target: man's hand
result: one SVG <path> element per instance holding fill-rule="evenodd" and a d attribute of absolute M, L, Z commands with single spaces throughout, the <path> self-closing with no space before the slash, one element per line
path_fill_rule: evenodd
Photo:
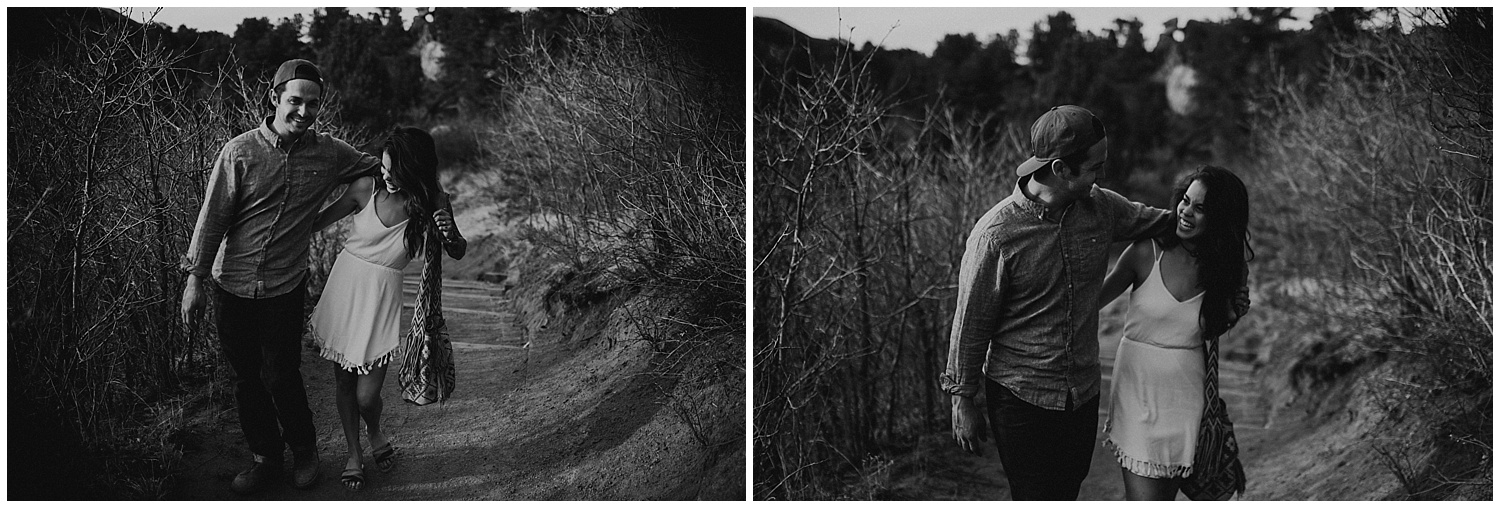
<path fill-rule="evenodd" d="M 952 400 L 952 430 L 954 438 L 963 449 L 972 454 L 981 455 L 980 449 L 976 446 L 976 442 L 987 442 L 986 422 L 985 417 L 972 397 L 968 397 L 953 395 Z"/>
<path fill-rule="evenodd" d="M 202 282 L 198 276 L 189 274 L 187 278 L 183 294 L 181 306 L 181 316 L 185 327 L 192 330 L 206 305 L 206 299 Z"/>

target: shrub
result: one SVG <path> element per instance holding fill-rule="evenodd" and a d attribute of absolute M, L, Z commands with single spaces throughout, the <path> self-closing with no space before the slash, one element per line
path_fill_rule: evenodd
<path fill-rule="evenodd" d="M 42 426 L 58 426 L 65 439 L 103 459 L 101 479 L 82 472 L 67 484 L 101 496 L 160 497 L 160 482 L 113 481 L 132 474 L 163 475 L 173 467 L 171 450 L 155 450 L 146 471 L 119 471 L 140 457 L 112 452 L 142 438 L 136 418 L 152 403 L 177 395 L 184 380 L 199 383 L 222 376 L 215 360 L 211 328 L 185 331 L 177 318 L 183 278 L 176 268 L 195 221 L 209 167 L 223 142 L 236 133 L 245 115 L 221 96 L 187 97 L 191 76 L 173 67 L 177 59 L 148 42 L 141 27 L 113 20 L 96 31 L 74 26 L 68 43 L 46 58 L 10 63 L 8 188 L 10 304 L 9 347 L 13 433 Z M 71 491 L 29 492 L 18 489 L 13 495 L 58 495 Z M 233 90 L 236 84 L 222 81 L 223 90 Z M 159 435 L 144 440 L 163 442 Z"/>
<path fill-rule="evenodd" d="M 966 236 L 979 216 L 1011 190 L 1014 178 L 1008 170 L 1024 158 L 1020 143 L 1027 126 L 1000 124 L 1000 136 L 989 135 L 984 118 L 956 121 L 954 112 L 939 103 L 920 118 L 899 118 L 870 85 L 867 62 L 847 47 L 836 48 L 832 64 L 804 66 L 760 61 L 755 91 L 755 244 L 753 258 L 755 289 L 754 494 L 756 499 L 854 498 L 866 495 L 836 484 L 848 475 L 881 477 L 881 463 L 857 460 L 911 444 L 916 436 L 946 424 L 947 397 L 938 390 L 937 379 L 944 366 L 953 291 Z M 790 58 L 811 58 L 812 48 Z M 768 69 L 802 69 L 774 75 Z"/>
<path fill-rule="evenodd" d="M 521 215 L 520 234 L 539 256 L 560 262 L 558 284 L 546 294 L 547 302 L 577 307 L 608 305 L 657 351 L 652 373 L 677 380 L 666 406 L 688 426 L 713 463 L 744 441 L 745 219 L 744 103 L 741 67 L 714 60 L 725 54 L 702 55 L 693 31 L 676 26 L 685 17 L 700 21 L 697 32 L 743 26 L 743 10 L 621 9 L 612 13 L 597 12 L 570 27 L 559 40 L 535 40 L 507 60 L 525 68 L 504 74 L 505 99 L 480 151 L 502 178 L 493 196 L 503 204 L 502 219 Z M 711 37 L 735 40 L 719 31 Z"/>
<path fill-rule="evenodd" d="M 1440 448 L 1465 449 L 1489 471 L 1492 370 L 1492 234 L 1491 39 L 1488 9 L 1441 9 L 1403 19 L 1418 23 L 1408 34 L 1394 28 L 1342 41 L 1317 99 L 1288 87 L 1266 95 L 1267 116 L 1257 128 L 1263 157 L 1253 202 L 1263 204 L 1254 228 L 1272 248 L 1257 262 L 1277 278 L 1270 300 L 1289 303 L 1275 309 L 1324 337 L 1283 351 L 1281 362 L 1292 362 L 1292 374 L 1310 382 L 1350 372 L 1353 365 L 1386 359 L 1413 366 L 1411 377 L 1390 383 L 1391 398 L 1434 421 L 1448 435 L 1433 437 Z M 1465 405 L 1480 404 L 1484 411 L 1430 412 L 1439 397 L 1451 397 Z M 1399 455 L 1417 454 L 1434 443 L 1398 441 Z M 1420 476 L 1422 472 L 1397 471 L 1401 478 Z"/>
<path fill-rule="evenodd" d="M 511 91 L 497 125 L 483 148 L 505 177 L 496 199 L 510 203 L 501 213 L 518 213 L 542 219 L 527 221 L 523 232 L 530 241 L 586 272 L 603 272 L 661 301 L 663 312 L 637 319 L 645 335 L 663 340 L 686 330 L 690 350 L 718 335 L 742 336 L 744 321 L 744 200 L 743 97 L 722 83 L 739 77 L 732 68 L 708 65 L 683 49 L 692 43 L 661 27 L 658 11 L 625 9 L 608 16 L 591 17 L 569 29 L 565 51 L 549 50 L 549 41 L 535 40 L 510 60 L 527 62 L 526 72 L 510 73 L 504 88 Z M 730 365 L 743 365 L 743 349 L 717 343 L 706 349 Z"/>

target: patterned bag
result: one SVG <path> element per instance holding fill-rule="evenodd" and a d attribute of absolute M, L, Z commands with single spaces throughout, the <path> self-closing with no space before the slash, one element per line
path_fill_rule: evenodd
<path fill-rule="evenodd" d="M 1218 393 L 1218 337 L 1206 341 L 1207 350 L 1205 357 L 1206 364 L 1205 395 L 1206 404 L 1199 430 L 1193 465 L 1193 473 L 1182 483 L 1181 490 L 1188 498 L 1196 501 L 1215 500 L 1228 500 L 1236 493 L 1243 494 L 1246 482 L 1244 471 L 1238 457 L 1238 447 L 1227 412 L 1227 406 Z"/>
<path fill-rule="evenodd" d="M 447 401 L 455 387 L 456 373 L 452 347 L 441 311 L 441 295 L 442 291 L 441 270 L 442 249 L 440 241 L 435 241 L 430 230 L 424 242 L 424 264 L 413 316 L 412 326 L 403 341 L 404 359 L 399 375 L 403 400 L 419 405 Z"/>

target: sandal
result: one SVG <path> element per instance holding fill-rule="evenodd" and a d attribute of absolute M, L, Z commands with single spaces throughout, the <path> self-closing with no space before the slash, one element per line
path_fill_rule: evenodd
<path fill-rule="evenodd" d="M 348 490 L 352 492 L 357 492 L 361 490 L 365 479 L 362 465 L 357 467 L 351 467 L 344 469 L 341 475 L 341 481 Z"/>
<path fill-rule="evenodd" d="M 396 449 L 389 440 L 383 447 L 372 450 L 372 455 L 378 468 L 382 473 L 386 473 L 392 470 L 395 464 L 395 459 Z"/>

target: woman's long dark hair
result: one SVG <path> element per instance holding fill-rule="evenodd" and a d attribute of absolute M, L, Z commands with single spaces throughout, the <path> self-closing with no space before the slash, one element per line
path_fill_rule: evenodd
<path fill-rule="evenodd" d="M 408 194 L 406 205 L 408 220 L 404 235 L 406 248 L 409 256 L 414 258 L 421 253 L 425 236 L 433 236 L 432 240 L 437 241 L 432 215 L 438 204 L 436 198 L 441 191 L 437 179 L 437 158 L 434 141 L 428 133 L 420 129 L 409 127 L 402 127 L 394 130 L 385 140 L 383 152 L 389 155 L 391 160 L 390 177 L 402 191 Z"/>
<path fill-rule="evenodd" d="M 1195 181 L 1201 182 L 1206 189 L 1205 205 L 1208 227 L 1196 240 L 1193 252 L 1199 283 L 1205 290 L 1199 319 L 1205 338 L 1217 337 L 1231 328 L 1245 310 L 1235 302 L 1242 289 L 1247 287 L 1248 263 L 1254 256 L 1247 227 L 1249 213 L 1247 188 L 1238 177 L 1226 169 L 1214 166 L 1204 165 L 1185 177 L 1174 190 L 1172 202 L 1173 210 L 1180 204 L 1189 186 Z M 1164 236 L 1162 243 L 1168 247 L 1180 244 L 1181 240 L 1172 232 Z"/>

